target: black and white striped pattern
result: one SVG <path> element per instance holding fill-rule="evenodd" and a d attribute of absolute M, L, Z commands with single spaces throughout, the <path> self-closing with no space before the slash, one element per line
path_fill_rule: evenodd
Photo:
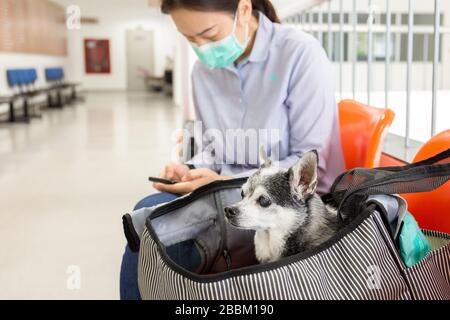
<path fill-rule="evenodd" d="M 450 244 L 447 245 L 436 250 L 429 254 L 426 258 L 416 265 L 411 268 L 405 270 L 406 276 L 411 285 L 412 296 L 416 299 L 450 300 Z M 450 240 L 450 236 L 442 233 L 430 231 L 425 231 L 425 234 L 431 236 L 440 238 Z"/>
<path fill-rule="evenodd" d="M 139 285 L 142 297 L 146 299 L 179 300 L 226 299 L 240 300 L 301 299 L 409 299 L 413 298 L 396 259 L 392 254 L 382 235 L 375 217 L 376 213 L 367 219 L 355 230 L 327 249 L 311 257 L 262 272 L 248 272 L 244 274 L 233 274 L 221 280 L 203 277 L 196 279 L 184 276 L 173 270 L 163 259 L 159 253 L 157 244 L 146 229 L 143 235 L 139 267 Z"/>
<path fill-rule="evenodd" d="M 408 268 L 405 266 L 398 252 L 379 215 L 375 215 L 374 217 L 383 235 L 393 257 L 397 260 L 400 270 L 409 286 L 412 298 L 418 300 L 450 300 L 450 243 L 443 247 L 432 252 L 421 261 L 412 267 Z M 443 233 L 432 231 L 424 231 L 425 235 L 450 240 L 450 236 Z"/>

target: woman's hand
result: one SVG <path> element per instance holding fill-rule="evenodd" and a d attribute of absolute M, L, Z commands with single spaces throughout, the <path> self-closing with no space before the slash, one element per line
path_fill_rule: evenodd
<path fill-rule="evenodd" d="M 165 179 L 174 180 L 178 182 L 181 182 L 182 178 L 189 172 L 190 168 L 186 165 L 182 164 L 173 163 L 166 166 L 163 171 L 160 175 L 160 177 Z"/>
<path fill-rule="evenodd" d="M 159 183 L 154 183 L 154 188 L 162 192 L 166 192 L 183 195 L 191 192 L 197 189 L 202 186 L 206 185 L 212 182 L 219 180 L 226 180 L 231 179 L 230 177 L 220 176 L 215 172 L 209 169 L 197 169 L 189 170 L 189 167 L 188 170 L 183 177 L 179 180 L 180 182 L 176 184 L 172 185 L 168 185 Z"/>

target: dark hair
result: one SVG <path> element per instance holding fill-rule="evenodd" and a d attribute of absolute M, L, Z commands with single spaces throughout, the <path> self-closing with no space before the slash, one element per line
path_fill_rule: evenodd
<path fill-rule="evenodd" d="M 173 10 L 179 8 L 184 8 L 197 10 L 202 11 L 220 11 L 229 12 L 233 14 L 235 13 L 238 7 L 240 0 L 162 0 L 161 9 L 163 13 L 168 14 Z M 280 20 L 275 9 L 270 0 L 251 0 L 255 16 L 257 11 L 261 11 L 265 15 L 274 23 L 280 23 Z"/>

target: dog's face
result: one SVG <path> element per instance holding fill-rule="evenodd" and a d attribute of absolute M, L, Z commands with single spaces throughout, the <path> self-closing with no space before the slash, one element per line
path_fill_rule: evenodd
<path fill-rule="evenodd" d="M 299 226 L 305 223 L 308 217 L 306 202 L 307 199 L 314 194 L 317 184 L 317 173 L 318 159 L 317 152 L 312 151 L 303 155 L 295 165 L 289 169 L 282 169 L 273 167 L 271 162 L 267 158 L 263 152 L 261 156 L 263 164 L 259 170 L 249 178 L 242 188 L 242 195 L 243 199 L 235 205 L 225 208 L 225 215 L 230 224 L 239 228 L 257 230 L 267 230 L 277 228 L 289 228 L 294 225 Z"/>

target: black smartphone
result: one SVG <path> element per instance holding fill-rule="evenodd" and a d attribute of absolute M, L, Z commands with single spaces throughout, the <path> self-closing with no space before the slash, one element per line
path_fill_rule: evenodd
<path fill-rule="evenodd" d="M 148 177 L 149 181 L 159 183 L 172 185 L 178 183 L 177 181 L 173 180 L 160 178 L 154 177 Z"/>

